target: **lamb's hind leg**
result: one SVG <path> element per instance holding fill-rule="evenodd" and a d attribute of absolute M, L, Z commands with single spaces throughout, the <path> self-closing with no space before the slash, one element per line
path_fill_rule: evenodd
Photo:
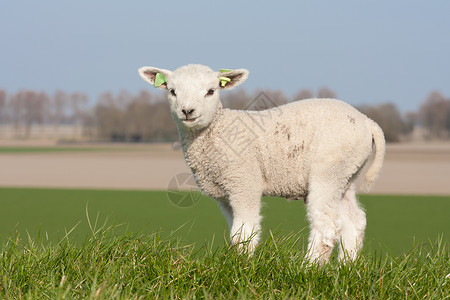
<path fill-rule="evenodd" d="M 339 215 L 339 202 L 342 197 L 343 191 L 335 187 L 331 184 L 321 182 L 311 184 L 307 201 L 307 213 L 311 228 L 310 232 L 307 259 L 321 263 L 328 261 L 328 260 L 335 245 L 338 240 L 341 226 Z"/>
<path fill-rule="evenodd" d="M 339 255 L 339 260 L 349 259 L 354 260 L 362 246 L 366 224 L 366 218 L 365 213 L 359 206 L 356 196 L 356 188 L 354 183 L 352 183 L 345 193 L 340 203 L 340 213 L 342 226 Z"/>

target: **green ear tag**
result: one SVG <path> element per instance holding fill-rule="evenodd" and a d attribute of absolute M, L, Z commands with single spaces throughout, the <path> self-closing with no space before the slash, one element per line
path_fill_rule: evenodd
<path fill-rule="evenodd" d="M 226 73 L 232 71 L 231 69 L 220 69 L 221 74 L 222 73 Z"/>
<path fill-rule="evenodd" d="M 155 87 L 159 87 L 163 84 L 167 82 L 166 77 L 161 73 L 157 73 L 155 77 L 154 85 Z"/>
<path fill-rule="evenodd" d="M 219 77 L 221 84 L 222 88 L 223 87 L 229 82 L 231 82 L 231 79 L 227 77 Z"/>

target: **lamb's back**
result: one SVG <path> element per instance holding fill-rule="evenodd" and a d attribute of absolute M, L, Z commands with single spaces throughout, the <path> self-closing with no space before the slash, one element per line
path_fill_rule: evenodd
<path fill-rule="evenodd" d="M 300 198 L 307 196 L 308 180 L 312 166 L 319 160 L 325 160 L 330 159 L 330 155 L 343 155 L 335 159 L 343 159 L 352 153 L 361 141 L 367 144 L 367 118 L 353 107 L 341 101 L 332 99 L 311 99 L 291 103 L 266 111 L 250 113 L 255 121 L 255 132 L 259 132 L 258 143 L 258 148 L 260 152 L 260 163 L 265 181 L 265 195 L 280 195 L 289 198 Z M 262 122 L 257 120 L 265 120 L 263 127 Z"/>

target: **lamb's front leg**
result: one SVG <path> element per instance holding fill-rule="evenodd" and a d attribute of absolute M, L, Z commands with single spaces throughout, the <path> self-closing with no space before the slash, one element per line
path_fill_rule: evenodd
<path fill-rule="evenodd" d="M 229 199 L 229 207 L 231 208 L 232 216 L 232 221 L 230 225 L 230 237 L 231 243 L 236 245 L 240 248 L 252 253 L 258 244 L 260 236 L 260 232 L 261 228 L 260 224 L 261 220 L 260 212 L 261 204 L 261 194 L 247 195 L 232 195 Z"/>

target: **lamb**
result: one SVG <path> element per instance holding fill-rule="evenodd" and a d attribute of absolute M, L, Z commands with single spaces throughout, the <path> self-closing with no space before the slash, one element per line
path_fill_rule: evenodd
<path fill-rule="evenodd" d="M 224 109 L 219 98 L 219 90 L 235 88 L 247 79 L 249 73 L 246 69 L 226 70 L 217 73 L 204 65 L 188 65 L 172 71 L 151 67 L 141 67 L 138 72 L 145 81 L 161 89 L 167 89 L 171 113 L 177 125 L 185 160 L 191 170 L 200 189 L 207 195 L 217 200 L 229 226 L 231 243 L 252 254 L 259 241 L 261 228 L 261 199 L 262 195 L 283 197 L 289 199 L 305 199 L 310 229 L 307 260 L 322 263 L 328 261 L 333 248 L 339 242 L 339 260 L 355 259 L 362 246 L 366 222 L 365 212 L 360 208 L 356 196 L 356 181 L 375 148 L 374 159 L 365 176 L 365 185 L 370 188 L 380 173 L 384 158 L 385 142 L 382 130 L 376 123 L 348 104 L 334 99 L 308 99 L 261 111 L 247 111 Z"/>

